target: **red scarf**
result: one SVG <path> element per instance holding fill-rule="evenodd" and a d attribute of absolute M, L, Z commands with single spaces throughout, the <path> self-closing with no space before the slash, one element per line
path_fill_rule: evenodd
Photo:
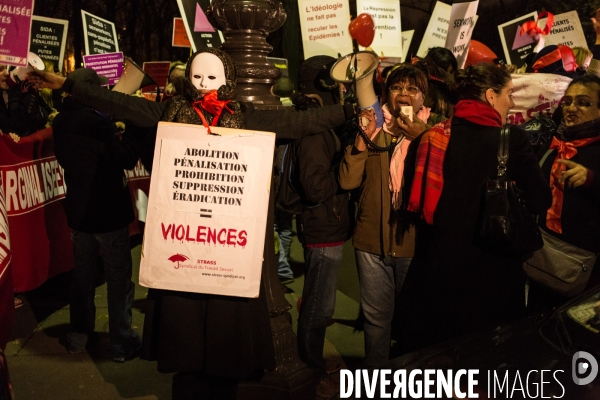
<path fill-rule="evenodd" d="M 442 192 L 444 183 L 443 172 L 443 167 L 446 151 L 451 135 L 451 118 L 433 127 L 422 136 L 417 152 L 416 167 L 407 210 L 415 212 L 421 211 L 423 217 L 428 224 L 433 224 L 433 217 Z M 494 109 L 482 101 L 470 100 L 461 100 L 456 104 L 454 115 L 480 125 L 502 127 L 501 115 Z"/>
<path fill-rule="evenodd" d="M 550 229 L 558 233 L 562 234 L 562 226 L 561 219 L 564 196 L 564 184 L 559 183 L 560 176 L 566 169 L 565 165 L 556 161 L 560 159 L 570 159 L 577 154 L 577 148 L 586 146 L 596 141 L 600 140 L 600 136 L 570 141 L 563 141 L 554 136 L 549 149 L 558 149 L 558 153 L 552 165 L 550 177 L 550 184 L 552 192 L 552 204 L 550 208 L 547 212 L 546 221 L 546 226 Z"/>
<path fill-rule="evenodd" d="M 206 120 L 202 111 L 203 110 L 213 116 L 212 124 L 210 126 L 216 126 L 221 115 L 224 109 L 231 114 L 235 112 L 226 105 L 232 101 L 230 100 L 226 100 L 222 101 L 217 99 L 217 91 L 213 90 L 202 97 L 202 99 L 192 102 L 193 107 L 201 119 L 204 126 L 208 129 L 209 135 L 211 132 L 209 125 Z"/>

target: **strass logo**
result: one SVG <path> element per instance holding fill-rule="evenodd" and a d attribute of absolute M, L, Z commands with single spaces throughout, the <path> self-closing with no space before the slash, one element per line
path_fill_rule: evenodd
<path fill-rule="evenodd" d="M 185 255 L 177 253 L 176 254 L 169 257 L 168 260 L 173 262 L 174 264 L 175 262 L 178 264 L 174 265 L 175 270 L 176 269 L 179 269 L 180 265 L 180 261 L 181 262 L 188 260 L 189 260 L 189 257 Z"/>

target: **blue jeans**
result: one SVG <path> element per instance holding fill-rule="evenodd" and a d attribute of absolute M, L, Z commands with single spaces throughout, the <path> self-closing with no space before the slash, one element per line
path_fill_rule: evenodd
<path fill-rule="evenodd" d="M 300 358 L 312 369 L 319 378 L 327 375 L 323 352 L 326 328 L 329 320 L 333 315 L 335 309 L 338 274 L 342 259 L 343 245 L 331 247 L 305 248 L 304 254 L 305 260 L 305 279 L 302 296 L 302 302 L 299 314 L 297 338 Z"/>
<path fill-rule="evenodd" d="M 274 229 L 278 236 L 280 245 L 279 248 L 278 271 L 279 277 L 283 279 L 292 279 L 294 276 L 289 262 L 290 252 L 290 248 L 293 234 L 292 229 L 292 224 L 293 214 L 275 208 L 275 218 Z"/>
<path fill-rule="evenodd" d="M 365 320 L 364 326 L 365 346 L 365 353 L 364 368 L 389 368 L 389 354 L 391 342 L 391 324 L 394 313 L 395 297 L 399 293 L 407 273 L 412 258 L 404 258 L 386 257 L 362 251 L 356 250 L 356 260 L 359 274 L 361 293 L 361 305 Z"/>
<path fill-rule="evenodd" d="M 98 253 L 101 252 L 106 278 L 109 321 L 109 334 L 114 353 L 118 354 L 122 352 L 129 353 L 131 349 L 139 347 L 140 339 L 137 333 L 131 328 L 132 314 L 132 308 L 135 286 L 131 279 L 132 275 L 132 262 L 128 231 L 126 227 L 116 231 L 99 234 L 89 234 L 73 230 L 71 236 L 74 252 L 75 266 L 73 270 L 70 294 L 70 321 L 72 332 L 68 337 L 74 346 L 84 348 L 87 342 L 87 336 L 94 331 L 96 316 L 96 308 L 94 303 L 96 270 Z"/>

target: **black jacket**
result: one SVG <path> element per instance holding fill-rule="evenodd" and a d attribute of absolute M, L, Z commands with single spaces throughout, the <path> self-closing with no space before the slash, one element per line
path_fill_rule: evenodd
<path fill-rule="evenodd" d="M 54 119 L 53 130 L 56 158 L 65 171 L 65 181 L 67 186 L 66 209 L 68 224 L 72 229 L 88 233 L 105 233 L 126 227 L 134 218 L 132 202 L 123 169 L 132 169 L 139 158 L 135 141 L 131 135 L 124 133 L 121 140 L 115 135 L 116 128 L 109 118 L 98 113 L 90 108 L 77 105 L 66 97 L 63 111 Z"/>
<path fill-rule="evenodd" d="M 303 138 L 296 143 L 298 177 L 301 184 L 301 191 L 302 197 L 307 206 L 298 219 L 298 235 L 302 243 L 306 245 L 312 245 L 345 242 L 352 234 L 354 214 L 354 205 L 349 203 L 349 192 L 342 190 L 339 185 L 337 173 L 339 169 L 339 160 L 341 152 L 339 140 L 333 131 L 327 131 L 320 134 Z"/>
<path fill-rule="evenodd" d="M 6 91 L 0 91 L 0 122 L 0 130 L 5 133 L 15 133 L 22 137 L 30 134 L 44 128 L 50 111 L 49 107 L 45 103 L 31 87 L 26 93 L 22 93 L 19 86 L 15 86 Z M 2 97 L 7 93 L 8 99 L 7 105 Z"/>

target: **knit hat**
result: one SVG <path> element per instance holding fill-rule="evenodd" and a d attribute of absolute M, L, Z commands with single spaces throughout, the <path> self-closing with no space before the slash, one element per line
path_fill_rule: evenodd
<path fill-rule="evenodd" d="M 99 76 L 94 69 L 87 68 L 79 68 L 69 73 L 68 78 L 73 80 L 77 82 L 84 82 L 89 83 L 100 86 L 108 84 L 108 79 L 104 76 Z"/>

